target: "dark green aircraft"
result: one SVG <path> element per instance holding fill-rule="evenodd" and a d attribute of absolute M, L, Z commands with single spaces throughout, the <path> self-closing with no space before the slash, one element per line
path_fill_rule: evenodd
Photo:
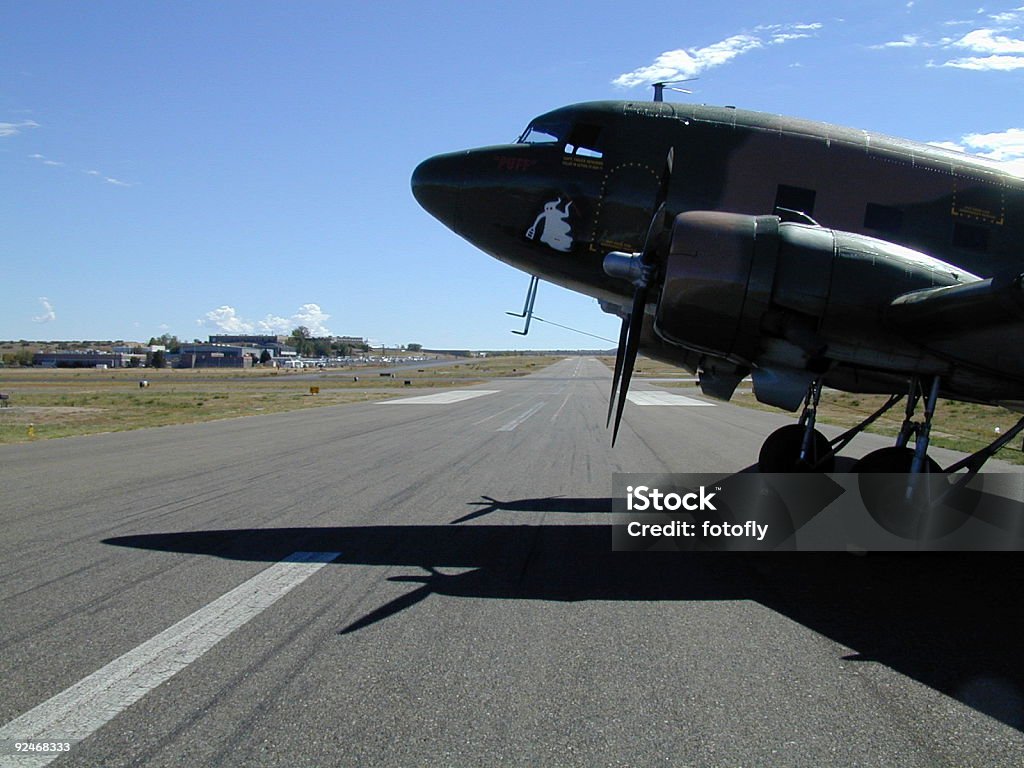
<path fill-rule="evenodd" d="M 854 469 L 861 472 L 940 472 L 926 451 L 938 397 L 1024 409 L 1024 182 L 995 163 L 944 149 L 843 127 L 734 109 L 669 102 L 592 102 L 558 109 L 536 118 L 515 143 L 441 155 L 421 163 L 412 177 L 413 194 L 426 210 L 481 250 L 532 275 L 597 298 L 603 309 L 623 318 L 608 415 L 617 432 L 637 351 L 696 372 L 704 394 L 728 401 L 740 380 L 751 375 L 757 400 L 792 411 L 802 408 L 799 423 L 778 430 L 766 439 L 758 461 L 762 471 L 831 470 L 836 452 L 883 412 L 905 397 L 906 419 L 895 446 L 867 455 Z M 892 395 L 882 410 L 841 437 L 829 442 L 814 426 L 823 386 L 846 391 Z M 1024 428 L 1024 418 L 996 442 L 944 471 L 972 473 Z"/>

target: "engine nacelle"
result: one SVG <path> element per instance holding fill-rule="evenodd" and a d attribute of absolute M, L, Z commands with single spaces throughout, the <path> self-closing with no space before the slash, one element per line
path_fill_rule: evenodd
<path fill-rule="evenodd" d="M 759 216 L 695 210 L 676 216 L 655 325 L 658 334 L 668 341 L 746 364 L 755 363 L 763 346 L 762 337 L 777 333 L 763 325 L 768 312 L 799 316 L 818 340 L 865 340 L 887 335 L 882 325 L 882 312 L 892 299 L 909 291 L 976 281 L 978 277 L 919 252 L 883 240 L 806 224 L 783 222 L 776 216 Z"/>

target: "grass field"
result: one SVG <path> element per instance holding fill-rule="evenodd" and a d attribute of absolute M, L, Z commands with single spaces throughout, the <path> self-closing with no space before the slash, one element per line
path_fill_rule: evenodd
<path fill-rule="evenodd" d="M 305 370 L 125 369 L 98 370 L 81 369 L 0 368 L 0 392 L 10 395 L 10 407 L 0 408 L 0 443 L 15 443 L 41 439 L 189 423 L 356 402 L 383 400 L 408 394 L 411 389 L 437 389 L 469 386 L 492 378 L 525 375 L 540 369 L 561 358 L 537 356 L 520 357 L 504 356 L 400 370 L 393 378 L 380 376 L 377 369 L 333 369 L 323 372 Z M 146 389 L 139 386 L 141 379 L 150 382 Z M 311 394 L 310 387 L 319 387 L 319 394 Z"/>
<path fill-rule="evenodd" d="M 1015 424 L 1022 415 L 1003 408 L 940 399 L 937 409 L 932 431 L 932 443 L 941 447 L 972 453 L 989 444 L 998 436 L 997 430 L 1004 432 Z M 842 427 L 852 427 L 879 408 L 887 400 L 886 396 L 853 394 L 826 390 L 819 405 L 818 420 Z M 696 378 L 677 367 L 644 358 L 638 358 L 633 379 L 669 378 L 690 379 Z M 904 416 L 903 401 L 870 427 L 868 431 L 895 437 L 899 430 Z M 749 381 L 741 383 L 730 402 L 738 405 L 781 413 L 779 409 L 761 404 L 754 398 Z M 1024 464 L 1021 438 L 1019 437 L 999 452 L 998 458 L 1011 463 Z M 658 381 L 655 386 L 670 388 L 697 389 L 696 381 Z M 610 367 L 614 368 L 614 358 L 599 358 Z"/>

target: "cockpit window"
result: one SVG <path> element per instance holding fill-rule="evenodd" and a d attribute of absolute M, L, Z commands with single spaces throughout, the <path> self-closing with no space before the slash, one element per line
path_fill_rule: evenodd
<path fill-rule="evenodd" d="M 574 125 L 569 135 L 565 149 L 566 153 L 598 158 L 602 157 L 599 140 L 601 133 L 601 126 L 581 122 Z"/>
<path fill-rule="evenodd" d="M 560 134 L 564 135 L 564 127 L 559 125 L 545 124 L 535 122 L 530 124 L 519 138 L 516 143 L 537 144 L 550 144 L 559 143 L 562 139 Z"/>
<path fill-rule="evenodd" d="M 566 154 L 601 158 L 602 154 L 600 146 L 601 126 L 582 122 L 571 125 L 562 122 L 538 119 L 531 123 L 517 141 L 517 143 L 533 144 L 562 144 Z"/>

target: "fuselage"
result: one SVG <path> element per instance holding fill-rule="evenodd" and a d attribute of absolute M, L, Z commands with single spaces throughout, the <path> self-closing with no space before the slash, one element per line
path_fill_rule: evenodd
<path fill-rule="evenodd" d="M 781 218 L 903 246 L 970 274 L 972 280 L 1021 272 L 1024 262 L 1024 180 L 990 161 L 932 146 L 839 126 L 724 107 L 655 102 L 608 101 L 579 104 L 555 110 L 534 119 L 516 143 L 440 155 L 423 162 L 413 174 L 413 192 L 424 207 L 454 231 L 491 256 L 541 278 L 604 301 L 606 309 L 628 306 L 634 290 L 629 280 L 607 274 L 604 265 L 608 252 L 638 252 L 643 246 L 669 150 L 675 158 L 665 204 L 667 221 L 684 212 L 709 211 Z M 845 340 L 841 328 L 831 336 L 832 367 L 825 379 L 832 386 L 859 391 L 898 391 L 908 375 L 946 373 L 943 390 L 950 396 L 994 402 L 1024 399 L 1019 354 L 987 369 L 983 361 L 964 365 L 940 349 L 926 349 L 893 333 Z M 658 333 L 654 322 L 645 322 L 643 350 L 688 367 L 708 370 L 714 361 L 706 348 Z M 769 330 L 759 343 L 760 358 L 721 357 L 739 369 L 762 365 L 790 365 Z M 864 310 L 871 314 L 893 298 L 882 290 Z M 996 345 L 1001 339 L 989 329 L 984 343 Z"/>
<path fill-rule="evenodd" d="M 675 166 L 666 206 L 671 215 L 692 209 L 768 215 L 781 208 L 801 212 L 825 227 L 874 236 L 927 253 L 983 277 L 1020 267 L 1024 259 L 1024 181 L 986 160 L 928 145 L 833 125 L 730 108 L 660 102 L 593 102 L 562 108 L 536 118 L 517 143 L 442 155 L 425 162 L 414 175 L 413 185 L 423 205 L 464 238 L 496 258 L 549 281 L 601 299 L 616 301 L 630 294 L 629 284 L 606 276 L 601 265 L 606 252 L 639 250 L 651 215 L 651 207 L 668 150 L 674 148 Z M 543 240 L 544 226 L 555 234 Z"/>

